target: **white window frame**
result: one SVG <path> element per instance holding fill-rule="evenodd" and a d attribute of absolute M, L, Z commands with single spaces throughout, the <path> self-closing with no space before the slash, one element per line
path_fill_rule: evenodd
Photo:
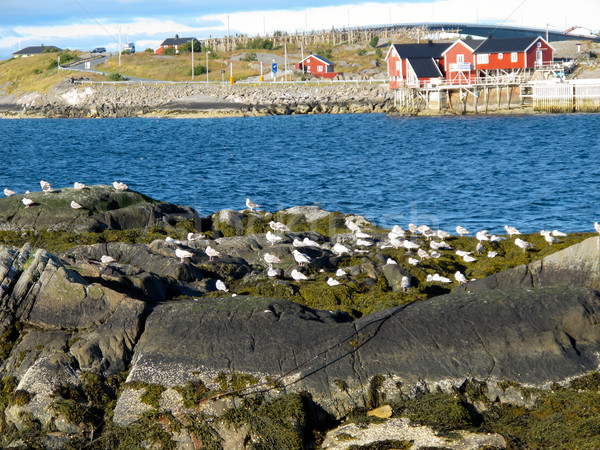
<path fill-rule="evenodd" d="M 488 64 L 489 62 L 489 54 L 477 54 L 477 63 L 480 64 Z"/>
<path fill-rule="evenodd" d="M 323 72 L 323 67 L 322 65 L 318 65 L 317 67 L 317 71 L 319 72 Z"/>
<path fill-rule="evenodd" d="M 457 61 L 456 59 L 457 64 L 465 63 L 464 62 L 464 54 L 457 54 Z"/>
<path fill-rule="evenodd" d="M 503 53 L 498 53 L 498 59 L 503 59 Z"/>
<path fill-rule="evenodd" d="M 511 55 L 511 62 L 518 62 L 518 52 L 512 52 Z"/>
<path fill-rule="evenodd" d="M 395 65 L 395 69 L 397 73 L 401 73 L 401 61 L 399 60 L 397 60 Z"/>

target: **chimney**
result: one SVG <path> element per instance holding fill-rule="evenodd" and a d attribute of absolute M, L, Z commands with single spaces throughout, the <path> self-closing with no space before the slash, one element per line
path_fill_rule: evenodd
<path fill-rule="evenodd" d="M 433 45 L 433 41 L 431 39 L 429 40 L 428 41 L 428 45 L 431 45 L 429 46 Z"/>
<path fill-rule="evenodd" d="M 175 34 L 175 39 L 178 39 L 179 37 L 179 35 L 177 34 Z"/>

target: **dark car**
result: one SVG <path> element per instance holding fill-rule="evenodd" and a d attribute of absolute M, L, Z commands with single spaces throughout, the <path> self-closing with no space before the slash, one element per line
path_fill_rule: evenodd
<path fill-rule="evenodd" d="M 106 49 L 103 47 L 96 47 L 98 48 L 94 48 L 91 52 L 92 54 L 97 53 L 106 53 Z"/>

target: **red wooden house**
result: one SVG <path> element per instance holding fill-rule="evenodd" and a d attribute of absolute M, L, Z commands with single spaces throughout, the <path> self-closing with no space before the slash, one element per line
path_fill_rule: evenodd
<path fill-rule="evenodd" d="M 195 38 L 191 37 L 185 37 L 181 38 L 176 33 L 175 38 L 168 38 L 164 40 L 161 44 L 154 52 L 156 54 L 163 54 L 166 48 L 174 48 L 175 53 L 179 53 L 179 47 L 183 45 L 192 41 L 192 40 L 199 41 Z"/>
<path fill-rule="evenodd" d="M 451 45 L 447 43 L 434 43 L 430 42 L 426 44 L 392 44 L 386 56 L 387 68 L 388 75 L 390 82 L 390 88 L 395 89 L 401 86 L 418 87 L 437 83 L 444 79 L 444 65 L 443 52 Z"/>
<path fill-rule="evenodd" d="M 319 55 L 315 54 L 310 54 L 295 65 L 296 70 L 300 70 L 304 73 L 310 73 L 315 76 L 322 78 L 333 78 L 339 74 L 334 71 L 334 63 Z"/>
<path fill-rule="evenodd" d="M 498 39 L 491 37 L 483 41 L 473 40 L 458 40 L 444 52 L 447 82 L 451 84 L 468 84 L 490 77 L 509 75 L 521 75 L 552 64 L 555 50 L 541 37 L 533 37 Z"/>

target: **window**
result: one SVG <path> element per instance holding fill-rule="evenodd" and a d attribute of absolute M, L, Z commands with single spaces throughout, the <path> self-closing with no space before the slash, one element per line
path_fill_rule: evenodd
<path fill-rule="evenodd" d="M 477 57 L 477 63 L 480 64 L 485 64 L 489 63 L 489 54 L 478 54 Z"/>
<path fill-rule="evenodd" d="M 306 65 L 307 71 L 311 72 L 309 71 L 311 71 L 311 67 L 309 64 L 307 67 Z"/>
<path fill-rule="evenodd" d="M 311 59 L 309 58 L 305 61 L 308 63 L 312 62 L 311 61 Z"/>
<path fill-rule="evenodd" d="M 457 57 L 457 63 L 464 63 L 464 55 L 462 54 L 458 54 Z"/>
<path fill-rule="evenodd" d="M 537 46 L 539 49 L 542 45 L 542 43 L 541 42 L 537 42 Z"/>
<path fill-rule="evenodd" d="M 318 72 L 323 72 L 323 67 L 324 66 L 320 65 L 318 67 Z"/>
<path fill-rule="evenodd" d="M 401 61 L 396 61 L 396 71 L 399 72 L 401 71 Z"/>
<path fill-rule="evenodd" d="M 503 53 L 499 53 L 498 55 L 498 59 L 503 59 Z"/>
<path fill-rule="evenodd" d="M 512 52 L 511 55 L 511 62 L 517 62 L 518 60 L 518 53 L 516 52 Z"/>

